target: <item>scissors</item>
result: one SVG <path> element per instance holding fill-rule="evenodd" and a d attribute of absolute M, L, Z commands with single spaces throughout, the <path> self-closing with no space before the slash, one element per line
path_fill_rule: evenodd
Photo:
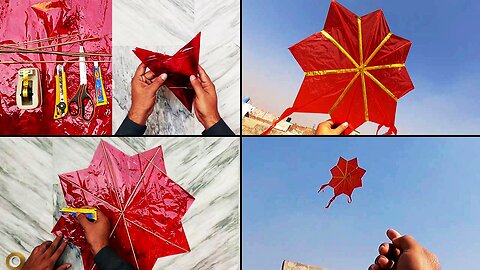
<path fill-rule="evenodd" d="M 76 117 L 80 115 L 85 121 L 89 121 L 93 118 L 95 106 L 92 97 L 89 95 L 87 85 L 87 71 L 86 66 L 83 46 L 80 46 L 80 53 L 83 55 L 79 57 L 80 86 L 78 90 L 74 97 L 70 100 L 69 105 L 69 109 L 71 116 Z M 92 108 L 91 112 L 84 110 L 87 108 Z"/>

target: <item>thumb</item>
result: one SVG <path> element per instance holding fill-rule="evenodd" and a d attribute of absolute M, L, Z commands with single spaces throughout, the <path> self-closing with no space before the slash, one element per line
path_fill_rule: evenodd
<path fill-rule="evenodd" d="M 155 92 L 161 87 L 168 77 L 166 73 L 163 73 L 152 81 L 152 82 L 148 87 L 148 89 L 154 92 Z"/>
<path fill-rule="evenodd" d="M 90 222 L 85 215 L 80 213 L 80 214 L 77 215 L 77 219 L 80 224 L 83 228 L 84 230 L 89 227 L 90 223 Z"/>
<path fill-rule="evenodd" d="M 58 270 L 65 270 L 71 267 L 71 265 L 69 264 L 64 264 L 55 269 Z"/>
<path fill-rule="evenodd" d="M 204 90 L 200 81 L 195 75 L 191 75 L 190 78 L 191 83 L 197 97 L 201 97 L 205 94 L 205 90 Z"/>
<path fill-rule="evenodd" d="M 412 237 L 408 235 L 403 236 L 395 230 L 391 229 L 387 230 L 387 235 L 394 245 L 396 247 L 403 251 L 413 248 L 418 245 L 415 239 Z"/>
<path fill-rule="evenodd" d="M 342 124 L 337 127 L 338 128 L 333 129 L 333 130 L 336 135 L 340 135 L 348 128 L 349 124 L 346 122 Z"/>

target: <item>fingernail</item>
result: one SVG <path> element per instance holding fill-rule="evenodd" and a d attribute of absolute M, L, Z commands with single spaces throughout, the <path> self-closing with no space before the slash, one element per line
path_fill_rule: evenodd
<path fill-rule="evenodd" d="M 71 267 L 70 263 L 67 267 L 67 269 Z"/>
<path fill-rule="evenodd" d="M 164 73 L 160 75 L 161 79 L 166 80 L 167 78 L 167 74 Z"/>
<path fill-rule="evenodd" d="M 348 122 L 347 122 L 343 123 L 344 128 L 345 127 L 348 127 L 349 126 Z"/>
<path fill-rule="evenodd" d="M 196 78 L 196 76 L 192 75 L 190 77 L 191 82 L 192 80 L 193 82 Z"/>

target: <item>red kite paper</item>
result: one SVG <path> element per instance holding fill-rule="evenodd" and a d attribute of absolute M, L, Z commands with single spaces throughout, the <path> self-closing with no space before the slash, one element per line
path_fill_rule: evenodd
<path fill-rule="evenodd" d="M 388 134 L 396 134 L 398 130 L 394 126 L 397 100 L 415 88 L 404 65 L 411 45 L 410 41 L 392 34 L 386 22 L 383 12 L 379 10 L 365 16 L 359 17 L 335 1 L 332 1 L 325 24 L 324 30 L 311 36 L 290 48 L 291 52 L 305 73 L 305 77 L 292 108 L 287 109 L 280 117 L 263 135 L 268 134 L 278 122 L 295 112 L 310 113 L 328 113 L 334 122 L 338 124 L 349 122 L 349 129 L 345 132 L 348 134 L 367 121 L 378 123 L 380 128 L 384 126 L 389 128 Z"/>
<path fill-rule="evenodd" d="M 362 187 L 362 178 L 366 171 L 358 166 L 357 158 L 352 159 L 348 161 L 341 157 L 340 157 L 337 165 L 331 169 L 332 178 L 328 184 L 322 185 L 318 192 L 323 191 L 328 185 L 334 189 L 334 195 L 329 202 L 326 208 L 329 208 L 331 204 L 335 199 L 338 195 L 344 194 L 348 196 L 348 203 L 352 202 L 351 196 L 355 188 Z"/>
<path fill-rule="evenodd" d="M 198 70 L 200 47 L 200 41 L 201 33 L 198 33 L 194 38 L 174 55 L 172 56 L 154 52 L 139 48 L 137 48 L 133 51 L 138 58 L 151 70 L 158 76 L 165 72 L 168 76 L 167 80 L 165 84 L 174 94 L 191 113 L 192 109 L 192 105 L 195 97 L 195 93 L 190 83 L 190 76 L 198 74 Z"/>
<path fill-rule="evenodd" d="M 137 269 L 144 270 L 151 270 L 158 258 L 190 251 L 186 236 L 181 223 L 182 218 L 195 199 L 167 176 L 162 151 L 160 146 L 151 150 L 132 156 L 127 155 L 105 142 L 101 141 L 88 168 L 81 170 L 59 175 L 66 202 L 69 207 L 93 206 L 102 211 L 108 218 L 111 224 L 110 244 L 113 249 L 128 262 Z M 86 270 L 96 269 L 90 248 L 86 241 L 83 230 L 77 221 L 72 216 L 62 216 L 51 232 L 57 235 L 61 234 L 72 243 L 81 249 L 84 266 Z"/>

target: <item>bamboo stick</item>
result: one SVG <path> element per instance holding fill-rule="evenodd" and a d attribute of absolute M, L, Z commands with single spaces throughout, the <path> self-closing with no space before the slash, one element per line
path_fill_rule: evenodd
<path fill-rule="evenodd" d="M 6 48 L 11 49 L 9 50 L 4 50 L 0 49 L 0 53 L 24 53 L 45 54 L 50 54 L 66 56 L 74 57 L 87 56 L 93 56 L 108 57 L 112 57 L 112 55 L 110 54 L 89 53 L 71 52 L 50 51 L 46 51 L 31 49 L 9 48 L 7 45 Z M 4 45 L 0 45 L 0 47 L 6 47 Z"/>
<path fill-rule="evenodd" d="M 27 49 L 33 49 L 37 50 L 42 49 L 54 47 L 66 45 L 73 44 L 81 42 L 84 42 L 93 40 L 100 39 L 100 37 L 91 37 L 93 38 L 82 39 L 65 42 L 64 43 L 52 44 L 50 45 L 37 47 L 29 48 Z M 11 48 L 16 48 L 18 47 L 14 47 L 8 46 Z M 23 49 L 22 47 L 21 49 Z"/>
<path fill-rule="evenodd" d="M 79 61 L 66 60 L 64 61 L 20 61 L 10 61 L 0 62 L 0 64 L 10 65 L 13 64 L 27 64 L 46 63 L 78 63 Z M 97 61 L 89 60 L 84 61 L 87 63 L 97 62 L 102 63 L 112 63 L 112 61 L 108 60 L 101 60 Z"/>
<path fill-rule="evenodd" d="M 46 38 L 35 40 L 28 41 L 16 43 L 15 45 L 21 46 L 24 45 L 40 43 L 53 40 L 68 38 L 79 36 L 82 34 L 78 33 L 77 34 L 69 35 L 56 36 L 54 37 Z"/>

